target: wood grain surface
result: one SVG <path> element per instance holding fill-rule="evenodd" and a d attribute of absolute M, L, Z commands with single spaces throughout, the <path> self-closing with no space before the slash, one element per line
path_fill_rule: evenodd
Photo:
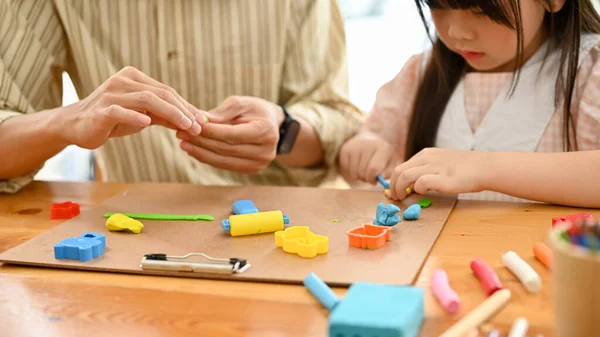
<path fill-rule="evenodd" d="M 119 274 L 3 265 L 0 269 L 0 336 L 294 336 L 327 336 L 327 313 L 302 286 Z M 532 244 L 545 239 L 553 216 L 587 211 L 547 205 L 459 201 L 414 283 L 425 288 L 426 317 L 420 336 L 437 336 L 486 298 L 480 285 L 468 266 L 474 257 L 484 258 L 498 273 L 502 283 L 514 293 L 508 306 L 486 325 L 483 330 L 493 327 L 507 333 L 514 319 L 525 316 L 530 322 L 529 336 L 554 337 L 554 322 L 551 273 L 533 258 Z M 87 209 L 129 188 L 127 184 L 36 182 L 17 195 L 0 195 L 0 251 L 6 251 L 60 224 L 60 220 L 49 220 L 50 203 L 70 200 L 78 202 Z M 543 287 L 539 294 L 528 294 L 515 277 L 501 263 L 500 256 L 508 250 L 513 250 L 530 263 L 543 279 Z M 457 315 L 449 315 L 438 305 L 429 288 L 431 276 L 438 267 L 447 271 L 452 286 L 460 295 L 464 306 Z M 345 288 L 335 288 L 336 293 L 343 297 Z M 599 211 L 589 211 L 597 216 Z"/>

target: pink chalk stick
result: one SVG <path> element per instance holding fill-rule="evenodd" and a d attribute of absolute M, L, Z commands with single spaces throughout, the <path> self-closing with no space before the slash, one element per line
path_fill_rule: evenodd
<path fill-rule="evenodd" d="M 447 275 L 445 271 L 440 269 L 435 271 L 432 278 L 432 290 L 437 299 L 444 308 L 450 313 L 455 313 L 459 311 L 461 304 L 460 298 L 454 290 L 450 287 Z"/>

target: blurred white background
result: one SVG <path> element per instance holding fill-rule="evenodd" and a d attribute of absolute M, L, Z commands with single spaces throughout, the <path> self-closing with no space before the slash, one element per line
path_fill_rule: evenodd
<path fill-rule="evenodd" d="M 414 1 L 410 0 L 338 0 L 345 17 L 349 65 L 350 91 L 350 98 L 363 111 L 368 112 L 373 104 L 378 88 L 397 74 L 411 55 L 421 52 L 429 46 L 426 34 L 417 12 Z M 84 181 L 93 179 L 93 152 L 71 146 L 47 162 L 35 178 L 41 180 Z M 67 74 L 63 74 L 64 84 L 63 104 L 67 105 L 79 100 Z"/>

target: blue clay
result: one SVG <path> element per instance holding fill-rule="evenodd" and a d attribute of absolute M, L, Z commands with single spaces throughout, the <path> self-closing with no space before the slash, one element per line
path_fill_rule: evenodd
<path fill-rule="evenodd" d="M 414 204 L 410 206 L 404 211 L 403 216 L 405 220 L 417 220 L 420 216 L 422 208 L 419 204 Z"/>
<path fill-rule="evenodd" d="M 374 220 L 373 224 L 381 226 L 393 226 L 401 222 L 401 217 L 396 213 L 399 213 L 401 209 L 397 206 L 393 204 L 384 205 L 383 203 L 379 203 L 377 207 L 376 213 L 376 217 Z"/>

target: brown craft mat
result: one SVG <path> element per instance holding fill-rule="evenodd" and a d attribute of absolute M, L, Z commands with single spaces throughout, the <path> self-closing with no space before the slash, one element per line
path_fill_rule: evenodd
<path fill-rule="evenodd" d="M 171 184 L 139 184 L 70 220 L 0 255 L 0 262 L 50 267 L 138 274 L 150 274 L 185 277 L 229 279 L 249 281 L 288 283 L 301 283 L 308 273 L 314 272 L 330 285 L 345 286 L 358 281 L 405 285 L 413 282 L 456 202 L 455 196 L 430 196 L 433 205 L 424 209 L 418 221 L 402 221 L 392 232 L 391 241 L 378 250 L 365 250 L 349 246 L 345 231 L 373 221 L 378 203 L 390 203 L 381 191 L 370 191 L 277 187 L 225 187 Z M 310 259 L 305 259 L 276 247 L 273 233 L 236 237 L 232 237 L 222 229 L 221 220 L 231 215 L 231 204 L 238 199 L 251 199 L 260 211 L 280 210 L 290 217 L 290 226 L 310 226 L 311 232 L 329 237 L 329 253 Z M 217 258 L 246 258 L 252 267 L 244 273 L 232 275 L 215 275 L 186 272 L 150 272 L 141 269 L 139 265 L 144 253 L 165 253 L 169 255 L 184 255 L 191 252 L 201 252 Z M 209 214 L 215 216 L 215 221 L 159 221 L 141 220 L 145 226 L 141 234 L 110 232 L 105 228 L 105 212 L 196 214 Z M 86 262 L 54 259 L 53 246 L 64 239 L 78 236 L 87 231 L 106 234 L 107 246 L 104 255 Z M 413 194 L 399 205 L 403 212 L 410 204 L 418 202 L 423 196 Z"/>

